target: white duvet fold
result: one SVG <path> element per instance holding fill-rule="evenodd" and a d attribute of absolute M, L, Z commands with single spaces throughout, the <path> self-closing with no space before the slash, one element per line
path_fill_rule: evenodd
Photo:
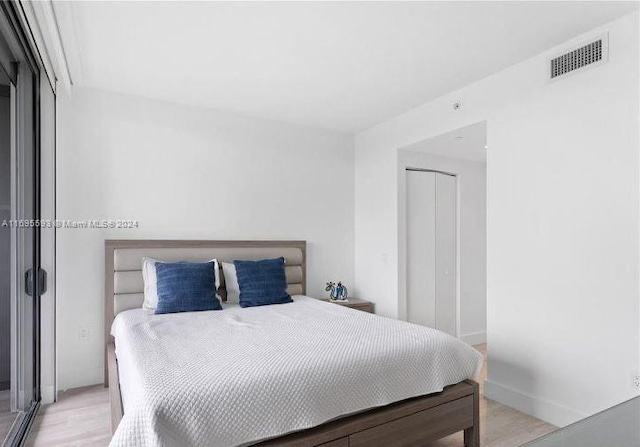
<path fill-rule="evenodd" d="M 140 309 L 123 312 L 116 317 L 111 331 L 115 338 L 124 408 L 124 414 L 110 446 L 216 446 L 227 447 L 250 444 L 257 441 L 316 426 L 335 418 L 409 398 L 440 391 L 446 386 L 474 377 L 483 363 L 481 354 L 466 344 L 440 331 L 351 309 L 303 296 L 294 296 L 294 303 L 248 308 L 232 307 L 225 310 L 159 315 Z"/>

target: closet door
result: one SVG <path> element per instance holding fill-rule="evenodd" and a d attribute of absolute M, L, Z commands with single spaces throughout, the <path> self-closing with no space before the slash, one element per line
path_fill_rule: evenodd
<path fill-rule="evenodd" d="M 407 170 L 406 177 L 407 198 L 406 202 L 407 242 L 407 317 L 410 322 L 431 327 L 436 327 L 436 283 L 435 279 L 436 263 L 436 209 L 435 205 L 436 185 L 436 174 L 432 172 L 412 171 Z"/>
<path fill-rule="evenodd" d="M 457 233 L 456 204 L 456 180 L 455 176 L 437 173 L 436 178 L 435 211 L 436 216 L 435 227 L 435 241 L 436 261 L 435 265 L 436 299 L 436 321 L 435 328 L 456 337 L 457 315 L 456 295 L 457 287 L 456 237 Z"/>
<path fill-rule="evenodd" d="M 410 322 L 431 327 L 456 336 L 457 320 L 457 261 L 456 257 L 457 225 L 457 197 L 455 176 L 435 172 L 406 170 L 407 199 L 406 204 L 407 246 L 407 318 Z"/>

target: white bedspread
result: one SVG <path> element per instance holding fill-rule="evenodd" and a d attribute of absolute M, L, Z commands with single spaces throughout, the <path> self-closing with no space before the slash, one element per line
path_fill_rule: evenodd
<path fill-rule="evenodd" d="M 302 296 L 294 296 L 294 303 L 242 309 L 238 307 L 217 311 L 154 315 L 142 309 L 127 311 L 118 315 L 113 325 L 124 404 L 124 416 L 111 442 L 111 446 L 232 446 L 243 445 L 318 425 L 335 418 L 420 395 L 441 391 L 444 387 L 476 376 L 482 363 L 482 356 L 471 347 L 455 338 L 436 330 L 374 315 Z"/>

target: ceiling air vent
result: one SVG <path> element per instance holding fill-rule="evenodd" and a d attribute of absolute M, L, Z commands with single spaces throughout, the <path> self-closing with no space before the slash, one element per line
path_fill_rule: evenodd
<path fill-rule="evenodd" d="M 608 57 L 608 40 L 606 34 L 586 44 L 583 44 L 569 51 L 550 59 L 550 79 L 553 80 L 597 66 L 607 61 Z"/>

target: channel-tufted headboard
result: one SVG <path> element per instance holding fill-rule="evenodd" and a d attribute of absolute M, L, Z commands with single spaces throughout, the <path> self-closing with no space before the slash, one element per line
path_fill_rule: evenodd
<path fill-rule="evenodd" d="M 286 274 L 289 294 L 304 294 L 306 290 L 306 241 L 222 241 L 200 240 L 105 240 L 105 349 L 113 340 L 110 331 L 113 320 L 117 314 L 126 310 L 142 307 L 144 286 L 142 275 L 142 257 L 149 257 L 164 261 L 208 261 L 214 258 L 220 261 L 232 262 L 236 260 L 255 260 L 280 257 L 284 257 L 286 261 Z M 105 384 L 108 380 L 105 359 Z M 227 296 L 222 283 L 221 288 L 222 295 Z"/>

